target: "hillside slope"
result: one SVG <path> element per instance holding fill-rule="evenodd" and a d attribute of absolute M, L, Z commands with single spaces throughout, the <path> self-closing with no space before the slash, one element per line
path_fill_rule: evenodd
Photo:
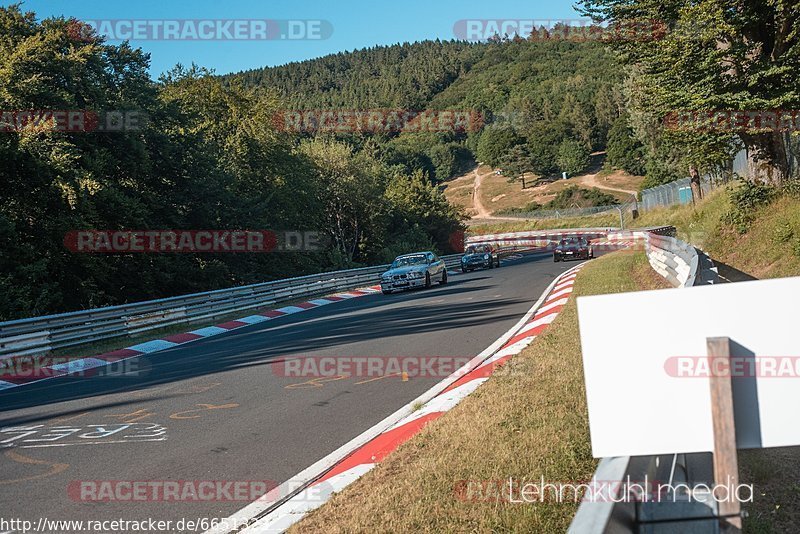
<path fill-rule="evenodd" d="M 461 175 L 472 167 L 480 150 L 480 141 L 485 132 L 502 128 L 514 132 L 504 138 L 504 146 L 494 145 L 494 153 L 504 155 L 512 145 L 525 145 L 542 168 L 553 171 L 558 144 L 568 140 L 587 153 L 605 148 L 608 132 L 624 107 L 620 87 L 623 74 L 607 49 L 595 42 L 517 41 L 478 43 L 430 41 L 364 49 L 281 66 L 247 71 L 224 77 L 226 83 L 238 78 L 245 86 L 274 91 L 290 110 L 358 110 L 392 109 L 413 111 L 444 110 L 472 112 L 482 118 L 465 131 L 440 130 L 431 132 L 349 136 L 358 144 L 370 137 L 376 140 L 386 159 L 409 170 L 420 169 L 439 182 Z"/>

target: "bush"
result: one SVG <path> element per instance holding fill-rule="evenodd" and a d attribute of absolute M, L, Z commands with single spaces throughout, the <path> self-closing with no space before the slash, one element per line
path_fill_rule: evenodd
<path fill-rule="evenodd" d="M 565 139 L 560 144 L 557 151 L 556 162 L 561 171 L 566 172 L 570 175 L 574 175 L 579 173 L 585 169 L 590 163 L 590 156 L 589 152 L 583 144 L 571 139 Z"/>
<path fill-rule="evenodd" d="M 800 179 L 794 179 L 785 183 L 782 188 L 783 193 L 796 198 L 800 199 Z"/>
<path fill-rule="evenodd" d="M 784 222 L 778 226 L 775 230 L 773 237 L 773 242 L 777 245 L 788 243 L 794 236 L 794 232 L 792 227 L 790 223 Z"/>
<path fill-rule="evenodd" d="M 759 208 L 768 205 L 776 196 L 778 190 L 774 187 L 753 182 L 748 181 L 744 181 L 741 186 L 733 190 L 730 195 L 731 204 L 731 208 L 724 216 L 724 222 L 734 227 L 739 234 L 746 234 L 755 217 L 755 211 Z"/>
<path fill-rule="evenodd" d="M 577 207 L 581 208 L 612 205 L 619 204 L 618 200 L 612 195 L 601 191 L 597 188 L 589 189 L 580 188 L 573 185 L 559 192 L 555 198 L 546 204 L 546 208 L 551 209 L 565 209 Z"/>
<path fill-rule="evenodd" d="M 511 208 L 499 211 L 498 214 L 509 214 L 534 212 L 542 209 L 549 210 L 557 210 L 573 208 L 581 208 L 601 206 L 615 205 L 620 202 L 612 195 L 603 192 L 596 188 L 590 190 L 578 187 L 573 185 L 559 192 L 555 198 L 543 205 L 536 202 L 532 202 L 521 208 Z"/>

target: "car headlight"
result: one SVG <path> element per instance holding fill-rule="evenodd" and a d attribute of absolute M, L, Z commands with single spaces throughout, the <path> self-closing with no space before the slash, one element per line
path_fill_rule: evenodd
<path fill-rule="evenodd" d="M 407 275 L 411 278 L 420 278 L 422 277 L 422 273 L 418 271 L 412 271 Z"/>
<path fill-rule="evenodd" d="M 489 258 L 489 254 L 485 254 L 484 257 L 485 260 L 488 260 Z"/>

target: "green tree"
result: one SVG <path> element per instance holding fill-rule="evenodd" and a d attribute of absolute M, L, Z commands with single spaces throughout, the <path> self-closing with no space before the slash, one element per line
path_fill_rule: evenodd
<path fill-rule="evenodd" d="M 632 39 L 615 43 L 624 61 L 631 66 L 635 76 L 638 106 L 658 120 L 678 111 L 751 110 L 796 109 L 800 102 L 800 33 L 800 4 L 794 1 L 772 0 L 732 0 L 724 2 L 713 0 L 668 0 L 656 2 L 649 0 L 582 0 L 581 5 L 586 14 L 621 25 L 641 28 L 641 21 L 658 21 L 664 31 L 656 35 L 638 35 Z M 750 173 L 754 179 L 776 185 L 790 178 L 784 133 L 774 128 L 753 128 L 732 126 L 735 134 L 748 151 Z M 709 148 L 713 153 L 726 142 L 720 136 L 699 132 L 688 132 L 681 140 L 684 147 Z M 732 132 L 723 132 L 722 136 L 731 136 Z"/>
<path fill-rule="evenodd" d="M 502 127 L 489 127 L 483 131 L 478 142 L 476 155 L 478 160 L 483 163 L 494 167 L 498 166 L 505 155 L 515 146 L 523 142 L 513 129 Z"/>
<path fill-rule="evenodd" d="M 557 151 L 556 163 L 561 171 L 566 172 L 570 175 L 576 175 L 585 169 L 589 164 L 590 160 L 590 156 L 588 151 L 583 144 L 575 140 L 569 139 L 565 139 L 559 145 Z"/>
<path fill-rule="evenodd" d="M 522 184 L 522 189 L 526 188 L 525 174 L 533 172 L 534 162 L 526 145 L 522 144 L 512 147 L 501 160 L 500 164 L 504 175 L 508 177 L 508 182 L 513 182 L 519 179 Z"/>
<path fill-rule="evenodd" d="M 644 151 L 644 147 L 635 136 L 633 130 L 629 127 L 627 114 L 623 114 L 618 117 L 613 124 L 608 134 L 607 153 L 605 164 L 608 168 L 616 169 L 620 169 L 634 175 L 643 175 L 645 171 Z"/>
<path fill-rule="evenodd" d="M 352 147 L 342 142 L 321 137 L 305 141 L 300 146 L 300 152 L 312 162 L 323 189 L 322 193 L 324 213 L 326 225 L 336 248 L 346 258 L 348 265 L 355 260 L 364 259 L 363 252 L 371 233 L 381 226 L 377 223 L 386 210 L 386 206 L 383 200 L 383 191 L 385 186 L 381 164 L 366 152 L 355 153 Z"/>
<path fill-rule="evenodd" d="M 557 161 L 558 153 L 558 148 L 561 142 L 565 138 L 567 126 L 562 122 L 539 121 L 533 124 L 526 133 L 528 149 L 532 159 L 533 171 L 537 174 L 543 176 L 551 175 L 558 171 L 558 165 Z"/>
<path fill-rule="evenodd" d="M 392 178 L 386 190 L 386 197 L 390 205 L 390 216 L 389 231 L 391 238 L 387 242 L 402 241 L 412 234 L 419 236 L 419 229 L 422 229 L 440 252 L 457 252 L 452 249 L 453 235 L 464 230 L 461 221 L 466 217 L 462 211 L 448 202 L 438 187 L 432 184 L 422 171 L 416 171 L 410 175 L 397 175 Z"/>

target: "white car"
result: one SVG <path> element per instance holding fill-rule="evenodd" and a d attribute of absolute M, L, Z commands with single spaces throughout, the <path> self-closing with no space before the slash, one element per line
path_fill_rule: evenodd
<path fill-rule="evenodd" d="M 381 288 L 384 295 L 397 291 L 421 287 L 431 287 L 434 281 L 440 284 L 447 284 L 447 269 L 444 261 L 431 252 L 418 252 L 397 257 L 393 262 L 390 269 L 381 275 Z"/>

